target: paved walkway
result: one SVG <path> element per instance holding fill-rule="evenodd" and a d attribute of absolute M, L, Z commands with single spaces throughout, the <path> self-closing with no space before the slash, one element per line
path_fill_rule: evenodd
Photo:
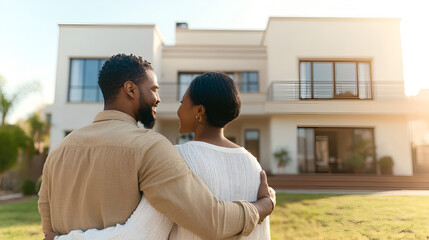
<path fill-rule="evenodd" d="M 23 197 L 23 194 L 21 193 L 14 193 L 16 194 L 11 194 L 0 196 L 0 201 L 13 199 L 15 198 L 19 198 Z"/>
<path fill-rule="evenodd" d="M 429 196 L 429 190 L 310 190 L 292 189 L 284 190 L 280 189 L 275 191 L 278 193 L 287 193 L 310 194 L 335 194 L 356 195 L 370 195 L 393 196 Z"/>

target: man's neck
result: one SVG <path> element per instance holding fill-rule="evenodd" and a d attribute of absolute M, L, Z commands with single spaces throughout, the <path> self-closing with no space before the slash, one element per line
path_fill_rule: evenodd
<path fill-rule="evenodd" d="M 104 106 L 104 110 L 114 110 L 122 112 L 127 114 L 134 118 L 136 121 L 136 116 L 128 107 L 124 106 L 121 106 L 124 104 L 113 103 L 109 103 L 111 104 L 105 104 Z"/>

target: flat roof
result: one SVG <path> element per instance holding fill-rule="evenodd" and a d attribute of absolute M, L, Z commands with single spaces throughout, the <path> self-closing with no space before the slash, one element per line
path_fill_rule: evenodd
<path fill-rule="evenodd" d="M 161 41 L 164 46 L 164 42 L 161 34 L 157 25 L 153 24 L 58 24 L 59 28 L 147 28 L 153 28 Z"/>

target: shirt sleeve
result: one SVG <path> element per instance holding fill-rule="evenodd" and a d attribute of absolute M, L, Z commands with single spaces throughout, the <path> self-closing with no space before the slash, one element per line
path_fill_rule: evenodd
<path fill-rule="evenodd" d="M 83 240 L 87 239 L 96 240 L 139 240 L 152 239 L 167 240 L 173 225 L 172 221 L 152 207 L 146 199 L 144 196 L 136 209 L 124 225 L 118 224 L 115 226 L 103 229 L 102 230 L 92 229 L 86 231 L 76 230 L 72 231 L 68 234 L 59 236 L 56 240 Z"/>
<path fill-rule="evenodd" d="M 48 172 L 49 164 L 48 166 L 49 161 L 49 157 L 48 157 L 43 168 L 42 177 L 41 187 L 38 194 L 39 195 L 38 204 L 38 209 L 41 216 L 42 229 L 45 234 L 51 231 L 53 231 L 51 220 L 50 209 L 49 196 L 50 192 L 49 187 L 49 170 Z"/>
<path fill-rule="evenodd" d="M 168 140 L 164 139 L 153 144 L 150 148 L 145 151 L 139 171 L 139 177 L 140 189 L 154 208 L 164 214 L 180 226 L 189 230 L 204 239 L 218 239 L 229 238 L 234 239 L 249 235 L 253 230 L 259 219 L 259 215 L 255 207 L 251 204 L 245 201 L 227 202 L 220 201 L 215 198 L 204 183 L 190 171 L 185 162 L 178 152 Z"/>

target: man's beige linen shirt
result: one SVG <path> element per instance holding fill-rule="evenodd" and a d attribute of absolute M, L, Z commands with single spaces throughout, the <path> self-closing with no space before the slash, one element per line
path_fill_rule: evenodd
<path fill-rule="evenodd" d="M 99 113 L 91 125 L 75 130 L 64 139 L 55 150 L 50 153 L 43 169 L 42 185 L 39 194 L 39 208 L 44 233 L 52 231 L 64 234 L 76 229 L 86 230 L 93 228 L 99 229 L 125 223 L 140 201 L 142 191 L 153 207 L 181 226 L 185 227 L 205 239 L 212 239 L 230 237 L 237 238 L 248 235 L 254 228 L 259 219 L 257 209 L 249 202 L 239 201 L 234 203 L 218 201 L 210 192 L 203 182 L 191 172 L 180 155 L 166 138 L 154 131 L 139 128 L 134 118 L 122 112 L 110 110 Z"/>

